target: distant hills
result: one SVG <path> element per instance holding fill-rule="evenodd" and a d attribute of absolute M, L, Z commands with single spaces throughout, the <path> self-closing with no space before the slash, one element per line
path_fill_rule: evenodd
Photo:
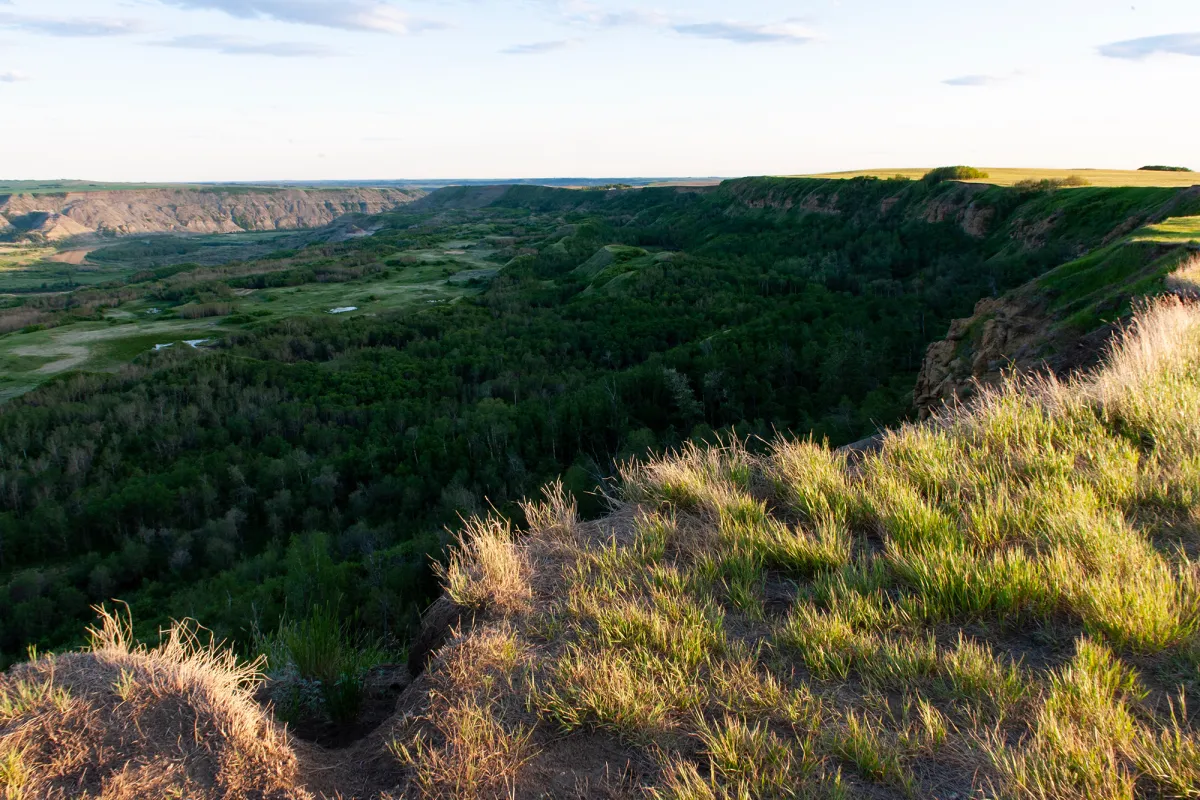
<path fill-rule="evenodd" d="M 339 217 L 353 213 L 376 214 L 419 199 L 425 192 L 415 188 L 344 188 L 334 189 L 278 187 L 173 187 L 118 189 L 96 185 L 101 188 L 55 192 L 43 190 L 0 195 L 0 238 L 57 241 L 88 234 L 122 235 L 166 232 L 225 233 L 313 228 L 327 225 Z"/>

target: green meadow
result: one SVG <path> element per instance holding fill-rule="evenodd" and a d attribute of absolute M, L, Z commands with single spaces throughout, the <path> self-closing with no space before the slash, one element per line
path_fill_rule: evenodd
<path fill-rule="evenodd" d="M 204 340 L 198 350 L 218 347 L 228 336 L 293 318 L 336 316 L 344 320 L 451 302 L 482 290 L 499 269 L 494 248 L 470 230 L 453 230 L 413 247 L 389 247 L 362 269 L 346 269 L 336 254 L 361 249 L 361 243 L 328 244 L 305 251 L 317 235 L 312 231 L 189 236 L 172 235 L 140 236 L 111 241 L 66 242 L 59 245 L 0 245 L 0 402 L 28 392 L 44 382 L 73 371 L 114 372 L 136 360 L 164 350 L 194 349 L 186 341 Z"/>
<path fill-rule="evenodd" d="M 1135 241 L 1175 244 L 1188 242 L 1200 244 L 1200 216 L 1172 217 L 1159 224 L 1148 226 L 1137 232 L 1134 238 Z"/>

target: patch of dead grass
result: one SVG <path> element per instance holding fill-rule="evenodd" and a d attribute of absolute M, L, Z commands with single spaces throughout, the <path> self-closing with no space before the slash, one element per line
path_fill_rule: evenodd
<path fill-rule="evenodd" d="M 298 782 L 296 757 L 285 733 L 250 696 L 259 678 L 258 664 L 243 664 L 230 651 L 204 639 L 196 625 L 174 624 L 155 648 L 135 644 L 127 621 L 102 610 L 99 624 L 91 630 L 91 647 L 84 652 L 38 658 L 0 677 L 0 792 L 11 798 L 74 798 L 82 795 L 113 800 L 156 797 L 223 798 L 306 798 Z"/>

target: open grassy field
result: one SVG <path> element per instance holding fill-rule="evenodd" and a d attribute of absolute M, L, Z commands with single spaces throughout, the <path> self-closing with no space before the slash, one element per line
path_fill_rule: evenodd
<path fill-rule="evenodd" d="M 113 371 L 159 346 L 188 347 L 187 340 L 204 340 L 210 346 L 233 332 L 298 317 L 336 314 L 341 318 L 379 314 L 405 308 L 447 302 L 478 291 L 499 269 L 488 257 L 494 252 L 474 238 L 459 237 L 427 247 L 407 249 L 382 261 L 378 269 L 351 280 L 323 280 L 319 276 L 299 285 L 227 290 L 220 316 L 198 319 L 185 318 L 194 301 L 161 299 L 158 280 L 138 278 L 141 298 L 120 300 L 101 310 L 99 319 L 70 320 L 52 327 L 33 325 L 0 336 L 0 402 L 30 391 L 45 381 L 70 370 Z M 174 236 L 130 238 L 100 249 L 101 262 L 76 264 L 51 261 L 57 256 L 74 256 L 79 250 L 26 246 L 0 247 L 0 292 L 20 292 L 11 302 L 24 302 L 21 297 L 37 299 L 39 287 L 53 289 L 42 294 L 63 294 L 71 287 L 87 287 L 109 282 L 115 287 L 137 273 L 183 261 L 202 264 L 173 275 L 172 281 L 211 280 L 220 274 L 219 264 L 246 260 L 305 242 L 301 233 L 273 232 L 185 237 Z M 263 272 L 284 271 L 294 266 L 289 258 L 261 261 Z"/>
<path fill-rule="evenodd" d="M 236 260 L 247 260 L 260 257 L 279 250 L 302 247 L 312 241 L 312 232 L 285 230 L 219 234 L 158 234 L 124 238 L 116 242 L 105 243 L 89 252 L 85 263 L 112 265 L 145 269 L 187 263 L 206 265 L 224 264 Z"/>
<path fill-rule="evenodd" d="M 138 271 L 187 263 L 215 265 L 260 257 L 278 250 L 301 247 L 310 241 L 311 232 L 283 231 L 269 231 L 227 234 L 179 235 L 171 234 L 131 237 L 115 242 L 88 236 L 54 245 L 0 244 L 0 293 L 61 292 L 77 287 L 126 280 Z"/>
<path fill-rule="evenodd" d="M 169 184 L 151 184 L 96 182 L 79 180 L 29 180 L 27 181 L 0 181 L 0 194 L 49 194 L 69 192 L 131 190 L 165 188 Z"/>
<path fill-rule="evenodd" d="M 238 303 L 238 314 L 253 316 L 256 320 L 269 321 L 304 315 L 327 314 L 336 309 L 354 307 L 353 311 L 344 312 L 344 316 L 381 313 L 415 305 L 447 302 L 475 290 L 470 286 L 472 279 L 485 280 L 495 273 L 496 265 L 483 266 L 466 256 L 457 256 L 452 259 L 436 258 L 433 251 L 420 251 L 405 256 L 418 258 L 416 263 L 405 264 L 393 259 L 385 274 L 347 282 L 306 284 L 302 286 L 266 289 L 243 294 Z"/>
<path fill-rule="evenodd" d="M 1200 184 L 1200 173 L 1127 170 L 1000 168 L 981 167 L 989 176 L 985 179 L 970 180 L 966 182 L 1011 186 L 1022 181 L 1060 180 L 1075 176 L 1085 179 L 1090 185 L 1104 187 L 1187 187 Z M 899 168 L 827 173 L 797 176 L 792 177 L 803 177 L 845 179 L 860 177 L 892 178 L 897 176 L 916 180 L 925 175 L 931 168 Z"/>
<path fill-rule="evenodd" d="M 132 321 L 114 320 L 99 322 L 82 322 L 45 330 L 19 331 L 0 337 L 0 400 L 6 400 L 31 390 L 44 381 L 69 370 L 112 371 L 158 345 L 186 347 L 185 340 L 216 339 L 229 332 L 217 321 L 191 320 Z"/>
<path fill-rule="evenodd" d="M 14 244 L 0 244 L 0 272 L 21 271 L 34 264 L 52 257 L 58 251 L 53 246 Z"/>
<path fill-rule="evenodd" d="M 1191 242 L 1200 244 L 1200 216 L 1168 218 L 1161 223 L 1145 227 L 1134 235 L 1134 241 L 1142 241 L 1169 244 L 1174 244 Z"/>
<path fill-rule="evenodd" d="M 115 264 L 102 266 L 89 263 L 86 256 L 86 248 L 59 248 L 41 245 L 0 244 L 0 294 L 15 292 L 25 293 L 41 290 L 50 292 L 67 290 L 76 286 L 93 285 L 127 277 L 136 269 L 130 265 Z"/>

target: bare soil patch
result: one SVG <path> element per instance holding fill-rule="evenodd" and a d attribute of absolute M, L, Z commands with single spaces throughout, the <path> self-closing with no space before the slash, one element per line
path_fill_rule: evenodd
<path fill-rule="evenodd" d="M 48 257 L 46 260 L 51 262 L 62 263 L 73 265 L 84 265 L 87 255 L 99 248 L 96 246 L 92 246 L 85 248 L 68 250 L 60 252 Z"/>

